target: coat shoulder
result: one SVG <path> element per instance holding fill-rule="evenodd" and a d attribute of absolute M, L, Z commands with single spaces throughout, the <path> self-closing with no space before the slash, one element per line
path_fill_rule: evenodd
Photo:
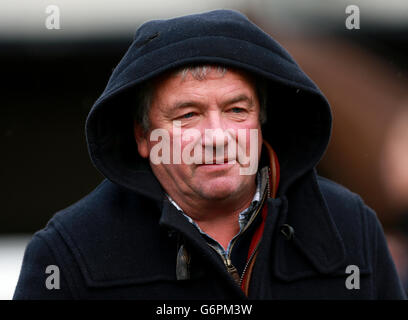
<path fill-rule="evenodd" d="M 45 227 L 35 233 L 26 247 L 19 278 L 13 299 L 71 299 L 79 297 L 79 283 L 83 281 L 81 275 L 88 268 L 82 264 L 80 257 L 86 248 L 83 244 L 94 243 L 92 239 L 99 239 L 95 236 L 98 227 L 105 225 L 105 229 L 99 230 L 99 234 L 106 234 L 107 226 L 113 222 L 110 215 L 114 210 L 114 204 L 120 193 L 117 187 L 108 181 L 103 181 L 96 189 L 74 204 L 58 212 L 50 219 Z M 58 290 L 48 290 L 47 285 L 47 269 L 51 267 L 58 272 Z"/>
<path fill-rule="evenodd" d="M 141 257 L 148 255 L 153 259 L 166 256 L 173 252 L 169 250 L 168 231 L 158 227 L 161 215 L 161 202 L 143 196 L 105 180 L 92 192 L 85 197 L 69 207 L 55 214 L 48 224 L 47 228 L 55 229 L 61 240 L 60 245 L 66 247 L 76 269 L 75 274 L 79 274 L 88 287 L 118 286 L 133 283 L 142 283 L 155 280 L 158 274 L 164 279 L 168 280 L 171 278 L 166 271 L 166 267 L 158 264 L 154 267 L 145 263 L 141 263 Z"/>
<path fill-rule="evenodd" d="M 40 283 L 38 276 L 45 274 L 37 271 L 44 269 L 44 261 L 50 264 L 59 266 L 65 280 L 64 287 L 70 289 L 68 293 L 71 297 L 80 298 L 84 283 L 89 287 L 99 287 L 107 285 L 120 285 L 143 281 L 156 271 L 147 269 L 147 265 L 140 263 L 139 259 L 129 261 L 136 251 L 140 257 L 149 252 L 158 252 L 157 243 L 161 238 L 162 232 L 157 227 L 160 216 L 159 204 L 133 192 L 118 186 L 108 180 L 104 180 L 100 185 L 82 199 L 68 207 L 58 212 L 50 219 L 45 228 L 37 232 L 26 249 L 26 255 L 21 273 L 21 280 L 16 292 L 15 298 L 31 298 L 25 295 L 28 291 L 30 277 Z M 152 236 L 152 240 L 146 243 L 145 239 Z"/>
<path fill-rule="evenodd" d="M 321 176 L 317 177 L 318 184 L 323 195 L 325 199 L 328 204 L 333 203 L 338 206 L 345 206 L 349 205 L 354 206 L 359 203 L 363 203 L 361 197 L 344 186 L 336 182 Z"/>
<path fill-rule="evenodd" d="M 117 185 L 107 180 L 105 180 L 91 192 L 83 198 L 70 206 L 56 213 L 48 222 L 48 226 L 55 226 L 60 232 L 65 233 L 67 237 L 84 238 L 88 239 L 92 236 L 98 238 L 103 234 L 106 236 L 112 236 L 117 231 L 129 224 L 143 224 L 151 222 L 158 219 L 159 205 L 157 202 Z"/>
<path fill-rule="evenodd" d="M 379 222 L 375 211 L 366 205 L 361 196 L 338 183 L 324 177 L 318 176 L 317 180 L 324 199 L 332 216 L 336 221 L 341 220 L 345 222 L 353 224 L 364 218 L 374 222 Z"/>

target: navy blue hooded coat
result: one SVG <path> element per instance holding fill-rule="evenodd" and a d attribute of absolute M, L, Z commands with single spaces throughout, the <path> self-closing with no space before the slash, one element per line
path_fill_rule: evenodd
<path fill-rule="evenodd" d="M 86 124 L 87 141 L 93 164 L 107 178 L 95 190 L 76 203 L 54 215 L 45 228 L 35 234 L 26 249 L 20 276 L 14 295 L 14 299 L 218 299 L 246 297 L 227 271 L 221 259 L 207 244 L 195 227 L 187 221 L 167 199 L 160 184 L 153 174 L 147 162 L 139 156 L 133 134 L 132 102 L 140 84 L 170 69 L 193 63 L 220 64 L 245 70 L 264 80 L 268 87 L 267 122 L 262 129 L 263 136 L 273 147 L 279 159 L 281 176 L 277 197 L 269 200 L 264 232 L 252 273 L 248 298 L 253 299 L 399 299 L 405 297 L 386 244 L 382 228 L 374 212 L 364 204 L 360 197 L 341 186 L 317 175 L 315 169 L 327 146 L 331 131 L 330 107 L 321 92 L 280 45 L 240 13 L 228 10 L 219 10 L 201 14 L 147 22 L 139 28 L 129 49 L 114 71 L 105 90 L 90 111 Z M 180 238 L 188 245 L 192 255 L 191 276 L 187 281 L 176 278 L 176 259 Z M 60 273 L 59 289 L 47 289 L 46 282 L 50 275 L 45 272 L 48 265 L 58 266 Z M 348 265 L 358 266 L 354 288 L 346 287 Z M 280 232 L 283 225 L 290 225 L 293 231 L 290 235 Z"/>

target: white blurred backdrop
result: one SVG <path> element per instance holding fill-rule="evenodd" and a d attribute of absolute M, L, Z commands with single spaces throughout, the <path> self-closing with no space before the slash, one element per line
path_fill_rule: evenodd
<path fill-rule="evenodd" d="M 18 278 L 21 266 L 25 248 L 27 244 L 31 238 L 31 235 L 25 234 L 17 234 L 13 235 L 4 235 L 0 236 L 0 300 L 8 300 L 12 299 L 15 288 Z"/>

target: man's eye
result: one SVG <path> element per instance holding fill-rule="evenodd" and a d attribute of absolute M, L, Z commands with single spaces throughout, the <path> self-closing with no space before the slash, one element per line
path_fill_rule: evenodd
<path fill-rule="evenodd" d="M 245 110 L 243 108 L 235 107 L 233 108 L 231 108 L 230 111 L 234 113 L 241 113 Z"/>
<path fill-rule="evenodd" d="M 194 112 L 191 112 L 187 113 L 181 116 L 180 118 L 187 119 L 192 117 L 196 114 Z"/>

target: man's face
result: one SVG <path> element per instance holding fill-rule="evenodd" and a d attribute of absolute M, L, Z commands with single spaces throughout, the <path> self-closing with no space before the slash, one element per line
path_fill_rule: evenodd
<path fill-rule="evenodd" d="M 206 200 L 211 201 L 242 198 L 255 190 L 255 174 L 242 174 L 242 169 L 248 168 L 248 163 L 244 164 L 238 156 L 228 152 L 228 145 L 235 143 L 248 157 L 251 150 L 256 153 L 257 162 L 261 151 L 262 138 L 259 117 L 260 108 L 256 90 L 250 78 L 243 72 L 228 70 L 224 75 L 212 67 L 203 80 L 196 79 L 188 72 L 184 78 L 179 74 L 163 77 L 157 81 L 149 114 L 150 122 L 150 127 L 147 133 L 143 133 L 142 129 L 136 124 L 135 131 L 139 154 L 146 158 L 150 155 L 151 165 L 153 172 L 169 195 L 178 202 L 182 199 L 186 201 Z M 152 134 L 157 128 L 168 132 L 171 145 L 167 151 L 171 154 L 170 163 L 152 163 L 152 154 L 160 141 L 153 141 Z M 208 134 L 209 129 L 220 129 L 224 132 L 229 129 L 233 134 L 224 136 L 218 140 Z M 203 160 L 185 164 L 185 155 L 193 156 Z M 257 139 L 251 143 L 250 130 L 257 131 Z M 175 152 L 180 152 L 181 163 L 174 163 L 177 156 Z M 240 141 L 237 133 L 239 129 L 246 139 Z M 191 129 L 200 135 L 184 135 Z M 216 154 L 223 147 L 225 152 Z M 219 164 L 214 162 L 236 162 Z"/>

